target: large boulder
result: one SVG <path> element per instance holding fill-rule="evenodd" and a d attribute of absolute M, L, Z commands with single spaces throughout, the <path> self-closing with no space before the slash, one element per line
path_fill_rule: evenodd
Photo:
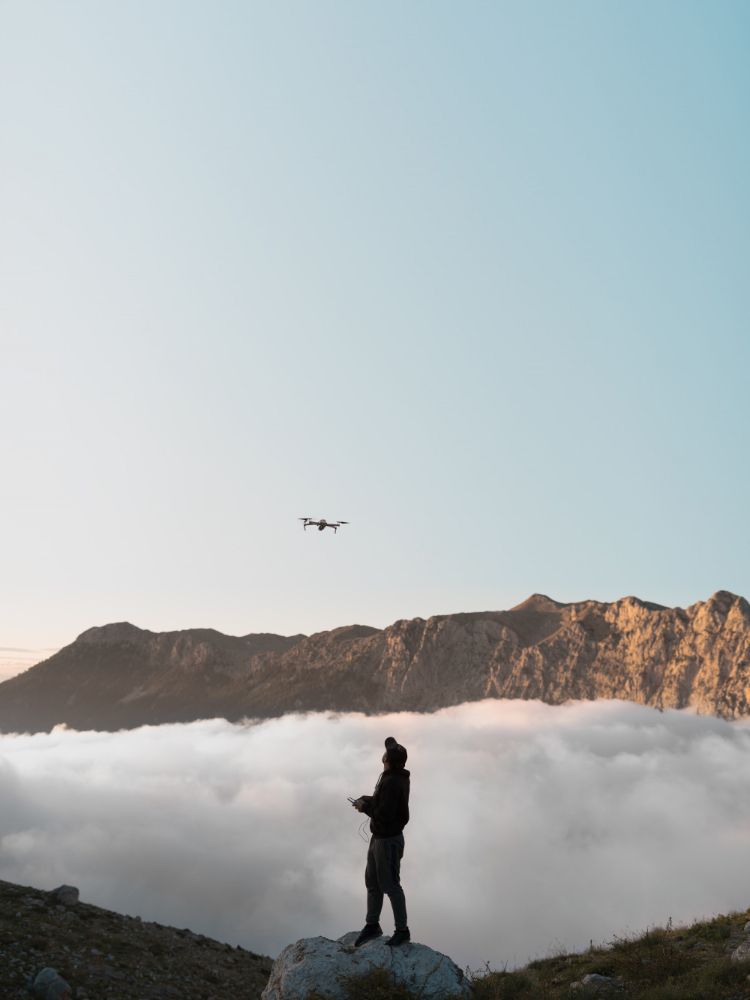
<path fill-rule="evenodd" d="M 27 977 L 26 989 L 30 993 L 45 1000 L 68 1000 L 71 996 L 71 988 L 67 982 L 60 977 L 56 969 L 48 967 L 41 971 L 32 982 L 31 977 Z"/>
<path fill-rule="evenodd" d="M 56 889 L 51 891 L 52 898 L 56 900 L 58 904 L 70 907 L 77 905 L 79 901 L 79 890 L 75 887 L 66 885 L 62 885 Z"/>
<path fill-rule="evenodd" d="M 269 981 L 262 995 L 262 1000 L 304 1000 L 310 990 L 334 999 L 344 993 L 342 979 L 367 973 L 373 968 L 383 968 L 390 971 L 398 982 L 402 982 L 425 1000 L 440 1000 L 457 995 L 468 1000 L 470 993 L 468 983 L 462 972 L 449 957 L 424 945 L 410 942 L 397 948 L 387 947 L 385 936 L 368 941 L 358 948 L 353 947 L 358 932 L 352 931 L 335 941 L 321 936 L 302 939 L 284 949 L 274 963 Z"/>

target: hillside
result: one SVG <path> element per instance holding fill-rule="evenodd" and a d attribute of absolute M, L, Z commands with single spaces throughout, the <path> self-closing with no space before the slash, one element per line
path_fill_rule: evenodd
<path fill-rule="evenodd" d="M 610 604 L 592 601 L 564 604 L 537 594 L 511 610 L 456 614 L 398 621 L 384 630 L 354 625 L 306 636 L 285 637 L 267 634 L 231 637 L 206 628 L 156 634 L 123 622 L 90 629 L 49 659 L 0 685 L 0 731 L 45 731 L 62 722 L 74 728 L 110 730 L 212 717 L 273 717 L 292 711 L 426 711 L 487 697 L 537 699 L 556 705 L 571 699 L 619 698 L 663 708 L 692 706 L 698 712 L 732 719 L 750 714 L 750 606 L 744 598 L 722 591 L 686 609 L 667 608 L 629 596 Z"/>
<path fill-rule="evenodd" d="M 750 995 L 750 942 L 748 938 L 748 913 L 735 912 L 685 926 L 672 926 L 671 918 L 665 928 L 652 927 L 642 934 L 629 934 L 603 944 L 593 945 L 584 953 L 568 953 L 562 950 L 548 957 L 533 960 L 521 969 L 496 971 L 483 970 L 471 977 L 472 1000 L 561 1000 L 572 997 L 578 998 L 623 996 L 636 1000 L 746 1000 Z"/>
<path fill-rule="evenodd" d="M 272 959 L 190 932 L 126 916 L 82 902 L 64 906 L 49 892 L 0 881 L 0 997 L 25 997 L 24 976 L 35 976 L 46 967 L 55 968 L 77 997 L 152 998 L 156 1000 L 198 1000 L 202 998 L 258 998 L 267 983 Z"/>
<path fill-rule="evenodd" d="M 65 906 L 54 893 L 0 881 L 0 997 L 13 998 L 29 997 L 24 984 L 46 969 L 54 969 L 70 988 L 56 994 L 60 1000 L 114 996 L 128 1000 L 217 1000 L 241 997 L 258 1000 L 269 979 L 273 964 L 270 958 L 181 929 L 148 922 L 65 897 Z M 581 954 L 560 949 L 512 971 L 487 968 L 470 974 L 472 1000 L 560 1000 L 564 998 L 623 995 L 641 1000 L 746 1000 L 750 995 L 749 912 L 729 914 L 687 926 L 657 928 L 594 945 Z M 375 967 L 358 977 L 340 983 L 341 1000 L 419 1000 L 418 991 L 394 980 L 388 969 Z"/>

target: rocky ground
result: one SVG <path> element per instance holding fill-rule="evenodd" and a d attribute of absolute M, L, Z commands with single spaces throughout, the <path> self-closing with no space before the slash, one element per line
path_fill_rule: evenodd
<path fill-rule="evenodd" d="M 230 997 L 259 998 L 271 971 L 272 959 L 191 932 L 115 913 L 81 901 L 71 907 L 60 904 L 51 893 L 0 881 L 0 999 L 26 997 L 25 976 L 34 976 L 46 967 L 54 967 L 72 988 L 72 996 L 97 1000 L 222 1000 Z"/>
<path fill-rule="evenodd" d="M 180 929 L 143 921 L 48 892 L 0 881 L 0 1000 L 29 1000 L 25 982 L 46 968 L 54 968 L 71 987 L 71 997 L 92 1000 L 257 1000 L 268 984 L 270 997 L 283 978 L 283 954 L 277 964 L 275 980 L 269 985 L 272 959 Z M 473 1000 L 579 1000 L 620 996 L 641 1000 L 750 1000 L 750 909 L 682 927 L 651 928 L 644 934 L 625 937 L 580 953 L 556 953 L 512 971 L 486 969 L 458 979 L 443 1000 L 458 1000 L 468 984 Z M 347 972 L 327 995 L 337 994 L 341 1000 L 420 1000 L 427 992 L 416 983 L 399 980 L 394 956 L 362 973 L 337 967 L 331 948 L 323 948 L 319 958 L 331 959 L 331 974 Z M 58 991 L 54 1000 L 69 1000 Z M 322 982 L 324 969 L 314 978 Z M 311 940 L 336 945 L 321 938 Z M 325 989 L 316 1000 L 324 1000 Z"/>

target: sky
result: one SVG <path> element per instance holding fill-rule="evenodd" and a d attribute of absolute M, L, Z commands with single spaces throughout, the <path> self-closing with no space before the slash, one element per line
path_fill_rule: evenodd
<path fill-rule="evenodd" d="M 364 924 L 366 843 L 357 835 L 361 818 L 345 799 L 372 791 L 386 734 L 406 745 L 412 786 L 402 874 L 412 938 L 450 955 L 461 967 L 509 967 L 555 952 L 580 949 L 656 925 L 675 924 L 747 907 L 746 862 L 750 815 L 750 732 L 747 725 L 613 701 L 552 707 L 536 702 L 488 701 L 447 709 L 431 715 L 404 714 L 388 717 L 296 715 L 245 727 L 217 720 L 114 733 L 66 733 L 0 737 L 0 878 L 44 890 L 66 883 L 78 887 L 83 901 L 207 935 L 275 957 L 285 946 L 307 936 L 337 937 Z M 381 926 L 390 933 L 393 917 L 386 905 Z"/>
<path fill-rule="evenodd" d="M 400 618 L 510 607 L 537 591 L 563 601 L 637 596 L 671 606 L 703 601 L 719 588 L 749 594 L 748 500 L 750 241 L 750 9 L 745 2 L 475 2 L 193 2 L 0 2 L 0 338 L 0 564 L 0 658 L 7 673 L 46 655 L 91 626 L 126 620 L 153 631 L 209 626 L 231 634 L 312 632 L 354 622 L 383 627 Z M 337 533 L 302 532 L 300 516 L 351 521 Z"/>

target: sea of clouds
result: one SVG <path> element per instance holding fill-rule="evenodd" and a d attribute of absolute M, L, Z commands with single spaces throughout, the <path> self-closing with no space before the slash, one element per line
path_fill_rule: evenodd
<path fill-rule="evenodd" d="M 274 956 L 294 939 L 320 934 L 334 938 L 363 924 L 365 842 L 357 835 L 361 819 L 346 798 L 372 792 L 386 735 L 407 745 L 412 776 L 411 810 L 402 873 L 413 937 L 449 954 L 461 965 L 516 964 L 560 948 L 574 949 L 672 918 L 676 922 L 750 905 L 750 727 L 610 700 L 553 707 L 534 702 L 486 701 L 423 715 L 405 713 L 369 718 L 358 714 L 290 716 L 244 727 L 217 720 L 110 734 L 56 729 L 52 734 L 0 736 L 0 879 L 48 889 L 64 882 L 80 887 L 83 900 L 133 915 L 191 929 Z M 393 926 L 387 901 L 383 928 Z"/>

